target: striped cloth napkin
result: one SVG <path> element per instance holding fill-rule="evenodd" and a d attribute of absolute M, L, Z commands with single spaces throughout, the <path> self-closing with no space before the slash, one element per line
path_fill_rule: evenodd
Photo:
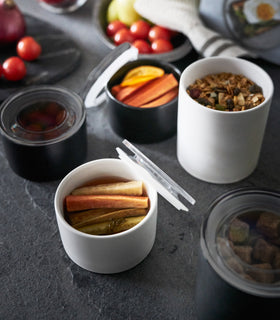
<path fill-rule="evenodd" d="M 252 56 L 252 54 L 231 40 L 223 37 L 218 33 L 204 26 L 199 16 L 199 0 L 136 0 L 134 4 L 134 8 L 140 15 L 154 23 L 162 26 L 182 33 L 187 36 L 195 50 L 204 57 L 217 56 L 229 56 L 233 57 Z"/>

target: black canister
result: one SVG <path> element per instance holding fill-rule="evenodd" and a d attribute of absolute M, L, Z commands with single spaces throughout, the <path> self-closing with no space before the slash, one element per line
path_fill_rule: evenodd
<path fill-rule="evenodd" d="M 19 92 L 4 101 L 1 107 L 0 122 L 4 148 L 9 163 L 14 172 L 27 179 L 37 181 L 45 181 L 58 179 L 62 177 L 85 160 L 87 149 L 86 116 L 84 105 L 82 99 L 76 94 L 66 89 L 52 86 L 36 86 Z"/>
<path fill-rule="evenodd" d="M 268 190 L 250 189 L 240 189 L 228 193 L 219 198 L 211 205 L 208 215 L 201 228 L 200 252 L 195 296 L 198 320 L 262 319 L 279 319 L 280 291 L 280 193 Z"/>
<path fill-rule="evenodd" d="M 115 85 L 121 82 L 127 72 L 137 67 L 145 65 L 153 66 L 161 68 L 167 73 L 172 73 L 179 82 L 181 72 L 173 65 L 163 61 L 159 61 L 155 59 L 138 59 L 138 60 L 130 62 L 121 67 L 112 77 L 109 81 L 106 87 L 109 119 L 111 126 L 116 133 L 122 137 L 134 142 L 143 143 L 152 143 L 164 140 L 176 134 L 177 128 L 177 118 L 178 98 L 176 97 L 171 101 L 158 107 L 150 108 L 145 108 L 133 107 L 117 100 L 111 93 L 111 88 Z"/>
<path fill-rule="evenodd" d="M 178 98 L 177 96 L 169 102 L 156 107 L 143 108 L 131 106 L 117 99 L 111 92 L 112 87 L 120 84 L 127 73 L 136 67 L 145 66 L 152 66 L 162 68 L 165 73 L 173 74 L 179 83 L 181 72 L 175 66 L 167 62 L 154 59 L 138 59 L 138 50 L 128 43 L 124 43 L 117 47 L 107 56 L 100 63 L 90 74 L 81 95 L 84 99 L 86 108 L 96 107 L 107 100 L 108 116 L 108 121 L 114 132 L 120 136 L 133 142 L 144 143 L 152 143 L 161 141 L 170 137 L 176 133 L 177 129 L 177 118 Z"/>

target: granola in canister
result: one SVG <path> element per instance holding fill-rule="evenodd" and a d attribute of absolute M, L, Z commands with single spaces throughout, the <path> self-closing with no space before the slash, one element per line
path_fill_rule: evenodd
<path fill-rule="evenodd" d="M 241 111 L 253 108 L 262 103 L 265 99 L 262 92 L 262 88 L 260 87 L 251 80 L 240 74 L 224 73 L 212 74 L 208 75 L 203 78 L 197 80 L 187 88 L 187 93 L 195 100 L 199 103 L 209 108 L 224 111 Z"/>

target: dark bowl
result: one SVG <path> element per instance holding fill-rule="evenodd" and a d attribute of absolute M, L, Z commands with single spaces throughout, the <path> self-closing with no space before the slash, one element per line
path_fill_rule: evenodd
<path fill-rule="evenodd" d="M 192 47 L 188 39 L 182 34 L 178 34 L 172 41 L 174 48 L 172 51 L 164 53 L 158 54 L 140 54 L 139 57 L 142 58 L 148 58 L 162 60 L 172 62 L 180 59 L 187 55 L 192 49 Z M 114 43 L 106 34 L 107 21 L 106 14 L 108 6 L 111 0 L 100 0 L 95 2 L 93 13 L 93 21 L 96 28 L 98 32 L 98 35 L 101 40 L 109 49 L 113 49 L 116 47 Z"/>
<path fill-rule="evenodd" d="M 83 162 L 86 156 L 87 143 L 86 126 L 86 115 L 84 105 L 82 99 L 76 94 L 71 92 L 66 89 L 52 86 L 36 86 L 19 92 L 6 99 L 1 106 L 0 115 L 0 126 L 4 148 L 8 162 L 15 173 L 27 179 L 35 181 L 44 181 L 53 180 L 61 178 L 75 167 Z M 47 127 L 47 129 L 34 130 L 29 127 L 24 116 L 29 114 L 28 122 L 36 114 L 37 110 L 34 106 L 39 104 L 43 104 L 50 102 L 54 105 L 58 104 L 62 107 L 63 116 L 61 121 L 53 127 Z M 57 120 L 58 114 L 53 111 L 49 111 L 48 115 L 42 112 L 39 116 L 47 119 L 52 113 Z"/>
<path fill-rule="evenodd" d="M 153 59 L 140 59 L 126 64 L 115 73 L 107 84 L 106 88 L 109 118 L 110 125 L 115 132 L 122 137 L 134 142 L 143 143 L 152 143 L 164 140 L 174 135 L 177 130 L 177 113 L 178 97 L 167 103 L 158 107 L 146 108 L 133 107 L 125 104 L 117 100 L 111 93 L 111 88 L 115 85 L 120 83 L 127 72 L 136 67 L 143 65 L 150 65 L 159 67 L 164 69 L 166 73 L 173 73 L 179 83 L 180 71 L 170 63 Z"/>

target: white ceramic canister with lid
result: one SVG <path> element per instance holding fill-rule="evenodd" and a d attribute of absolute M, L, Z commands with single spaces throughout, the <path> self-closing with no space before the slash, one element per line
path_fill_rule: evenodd
<path fill-rule="evenodd" d="M 107 274 L 121 272 L 132 268 L 142 261 L 150 252 L 155 241 L 157 220 L 158 204 L 157 191 L 159 192 L 178 209 L 189 210 L 176 198 L 179 194 L 192 204 L 196 201 L 190 196 L 178 185 L 132 145 L 126 139 L 124 142 L 129 149 L 136 154 L 134 159 L 139 163 L 142 163 L 143 167 L 136 163 L 121 149 L 117 148 L 120 159 L 104 159 L 94 160 L 84 164 L 71 171 L 61 182 L 57 189 L 54 202 L 56 217 L 61 238 L 64 248 L 69 257 L 79 266 L 90 271 Z M 116 234 L 106 235 L 93 235 L 82 232 L 72 227 L 67 221 L 64 214 L 64 205 L 65 197 L 71 193 L 74 189 L 91 181 L 105 177 L 143 181 L 147 195 L 149 198 L 149 211 L 143 220 L 130 229 Z"/>

